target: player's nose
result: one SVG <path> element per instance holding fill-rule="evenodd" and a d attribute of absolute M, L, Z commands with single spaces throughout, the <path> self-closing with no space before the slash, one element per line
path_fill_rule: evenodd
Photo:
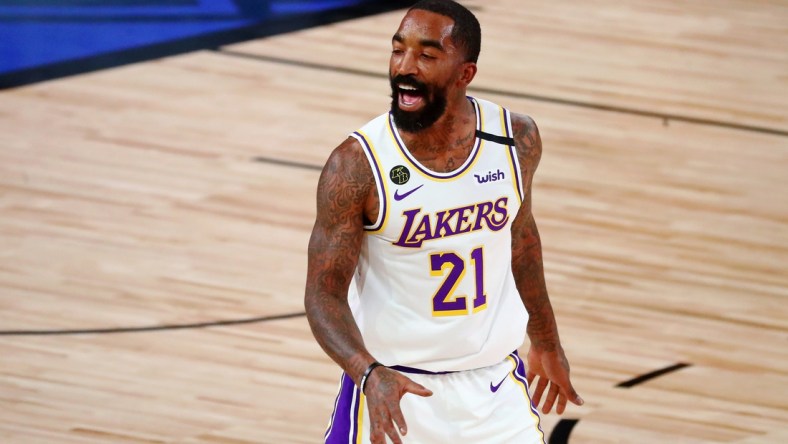
<path fill-rule="evenodd" d="M 414 54 L 410 51 L 406 51 L 397 61 L 395 65 L 396 74 L 404 76 L 411 75 L 416 75 L 418 72 L 418 68 Z"/>

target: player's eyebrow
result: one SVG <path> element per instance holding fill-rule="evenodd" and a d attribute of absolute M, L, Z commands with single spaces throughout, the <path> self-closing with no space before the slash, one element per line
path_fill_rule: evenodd
<path fill-rule="evenodd" d="M 419 41 L 421 46 L 432 47 L 442 52 L 445 52 L 445 48 L 440 42 L 440 41 L 428 39 L 423 39 Z M 392 40 L 400 43 L 404 43 L 404 38 L 398 33 L 392 37 Z"/>

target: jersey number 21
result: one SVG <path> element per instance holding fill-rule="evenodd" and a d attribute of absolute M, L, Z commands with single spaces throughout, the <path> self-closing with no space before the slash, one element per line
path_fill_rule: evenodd
<path fill-rule="evenodd" d="M 483 247 L 477 247 L 470 252 L 469 262 L 474 271 L 475 287 L 475 296 L 472 301 L 474 309 L 469 313 L 468 307 L 468 297 L 464 295 L 455 295 L 455 291 L 461 280 L 466 276 L 466 260 L 455 252 L 434 253 L 429 256 L 431 273 L 432 276 L 445 276 L 443 281 L 433 297 L 433 316 L 455 316 L 472 314 L 485 309 L 487 305 L 487 299 L 484 289 L 483 254 Z"/>

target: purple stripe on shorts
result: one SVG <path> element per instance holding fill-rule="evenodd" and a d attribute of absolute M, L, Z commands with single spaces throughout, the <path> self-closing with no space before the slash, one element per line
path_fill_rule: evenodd
<path fill-rule="evenodd" d="M 328 426 L 324 435 L 324 442 L 332 431 L 335 420 L 337 409 L 341 395 L 343 390 L 342 390 L 344 383 L 344 374 L 340 379 L 340 384 L 336 398 L 335 397 L 334 408 Z"/>
<path fill-rule="evenodd" d="M 514 377 L 519 381 L 525 385 L 527 391 L 529 389 L 527 381 L 526 369 L 524 363 L 517 352 L 518 351 L 514 351 L 511 356 L 513 356 L 517 364 L 517 366 L 514 372 Z M 536 406 L 534 406 L 529 393 L 528 397 L 531 409 L 535 415 L 541 419 L 540 413 L 539 412 Z M 544 437 L 544 433 L 541 427 L 541 420 L 537 421 L 537 427 Z"/>
<path fill-rule="evenodd" d="M 517 352 L 511 353 L 517 364 L 517 366 L 514 372 L 514 377 L 519 381 L 524 384 L 524 386 L 529 390 L 526 371 L 524 363 Z M 533 403 L 531 401 L 532 409 L 534 409 Z M 529 395 L 529 401 L 530 399 L 530 393 Z"/>
<path fill-rule="evenodd" d="M 348 375 L 343 373 L 340 385 L 340 389 L 334 411 L 327 431 L 325 437 L 325 444 L 350 444 L 350 439 L 354 439 L 357 434 L 357 422 L 359 405 L 356 394 L 357 388 L 352 380 Z"/>

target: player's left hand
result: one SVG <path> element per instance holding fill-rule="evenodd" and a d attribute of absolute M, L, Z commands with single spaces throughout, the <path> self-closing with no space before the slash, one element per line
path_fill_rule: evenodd
<path fill-rule="evenodd" d="M 564 412 L 567 402 L 570 401 L 578 406 L 583 405 L 584 401 L 577 393 L 571 383 L 569 376 L 570 368 L 563 349 L 559 345 L 557 350 L 541 350 L 532 346 L 529 350 L 527 358 L 528 366 L 526 375 L 528 383 L 531 388 L 534 406 L 538 408 L 546 389 L 547 395 L 541 410 L 545 414 L 549 414 L 557 400 L 556 411 L 559 415 Z M 538 375 L 536 386 L 531 385 Z"/>

